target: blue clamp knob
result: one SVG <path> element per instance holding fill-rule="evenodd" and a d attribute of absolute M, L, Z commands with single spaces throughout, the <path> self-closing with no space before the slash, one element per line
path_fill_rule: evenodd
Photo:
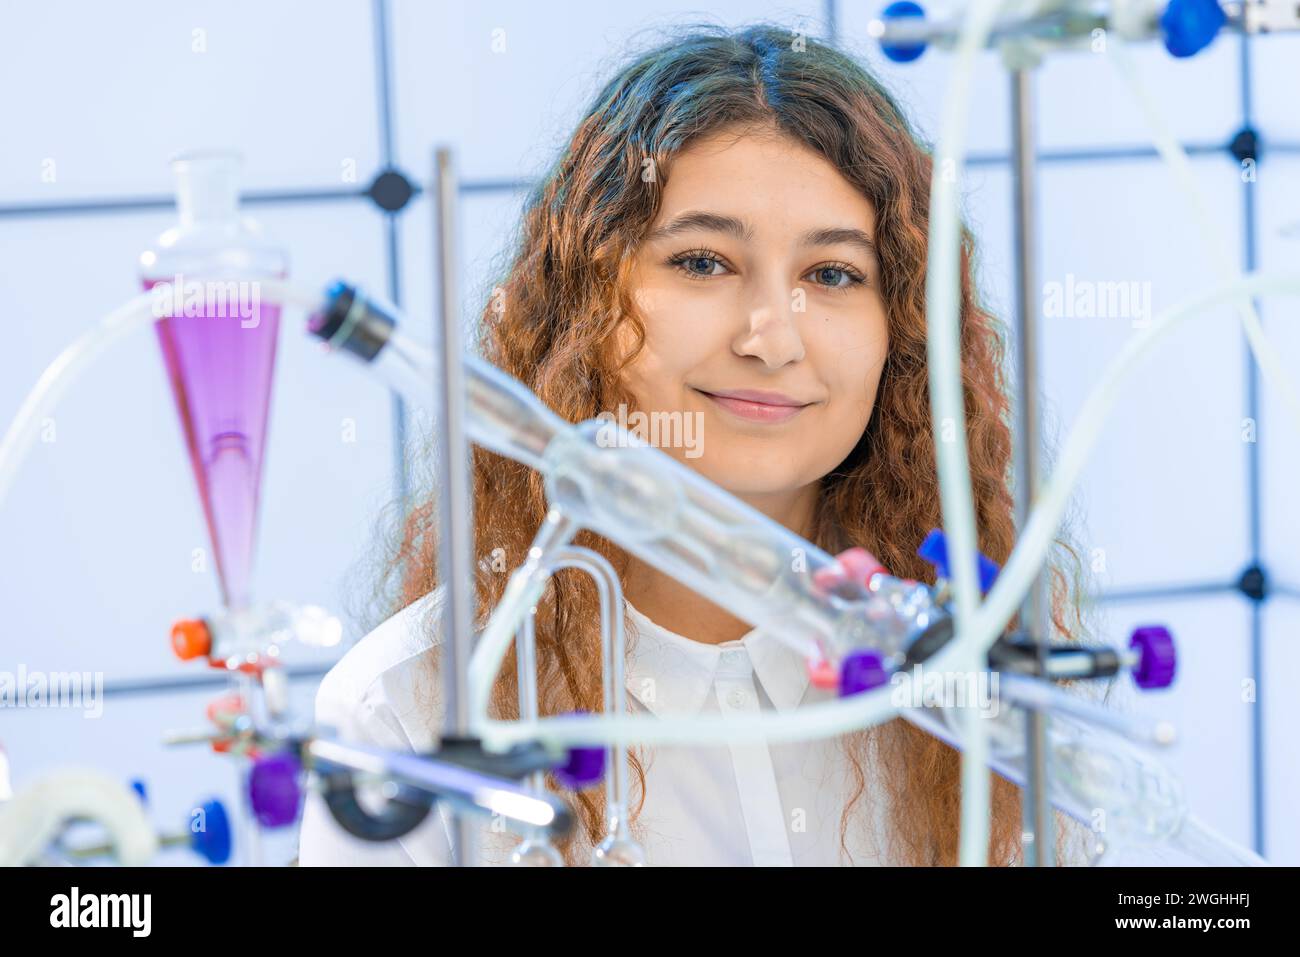
<path fill-rule="evenodd" d="M 926 537 L 916 553 L 935 567 L 938 578 L 951 579 L 946 540 L 942 529 L 933 529 Z M 991 587 L 999 571 L 999 566 L 981 553 L 978 556 L 978 573 L 981 592 L 987 592 Z"/>
<path fill-rule="evenodd" d="M 926 43 L 889 43 L 881 41 L 881 51 L 886 57 L 895 62 L 910 62 L 920 57 L 926 49 Z M 892 20 L 908 18 L 925 19 L 924 9 L 912 0 L 897 0 L 885 7 L 880 16 L 881 21 L 887 23 Z"/>
<path fill-rule="evenodd" d="M 232 838 L 229 818 L 222 803 L 216 799 L 211 799 L 200 806 L 203 828 L 192 834 L 191 849 L 212 864 L 221 866 L 230 860 L 232 848 Z"/>
<path fill-rule="evenodd" d="M 1225 23 L 1227 18 L 1217 0 L 1170 0 L 1159 20 L 1166 48 L 1171 55 L 1178 58 L 1184 58 L 1192 56 L 1209 46 Z"/>

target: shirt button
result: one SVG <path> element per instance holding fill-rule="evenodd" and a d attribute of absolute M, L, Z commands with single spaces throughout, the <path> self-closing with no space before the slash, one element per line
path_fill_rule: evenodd
<path fill-rule="evenodd" d="M 727 696 L 727 702 L 730 707 L 737 708 L 742 708 L 748 703 L 749 697 L 745 691 L 737 688 L 730 691 Z"/>

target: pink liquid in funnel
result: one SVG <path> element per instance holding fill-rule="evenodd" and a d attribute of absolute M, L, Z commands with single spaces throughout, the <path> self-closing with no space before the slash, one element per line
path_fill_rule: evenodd
<path fill-rule="evenodd" d="M 203 314 L 176 314 L 160 320 L 156 327 L 216 559 L 219 583 L 226 607 L 239 608 L 248 604 L 268 415 L 279 326 L 279 305 L 248 299 L 202 308 Z M 157 284 L 146 281 L 146 290 Z"/>

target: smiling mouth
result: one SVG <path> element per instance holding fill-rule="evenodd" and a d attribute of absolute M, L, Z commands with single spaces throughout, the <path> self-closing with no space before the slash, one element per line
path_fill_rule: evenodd
<path fill-rule="evenodd" d="M 695 389 L 728 412 L 747 421 L 771 423 L 785 422 L 795 417 L 812 403 L 797 404 L 790 401 L 762 401 L 752 398 L 744 398 L 733 395 L 721 395 Z"/>

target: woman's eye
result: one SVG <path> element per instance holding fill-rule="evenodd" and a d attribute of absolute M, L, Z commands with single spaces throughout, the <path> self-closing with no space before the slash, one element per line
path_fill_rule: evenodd
<path fill-rule="evenodd" d="M 670 258 L 669 263 L 690 279 L 703 279 L 723 275 L 727 270 L 726 264 L 714 254 L 700 251 L 682 253 Z M 829 264 L 812 269 L 805 277 L 829 290 L 846 291 L 852 287 L 865 284 L 867 279 L 847 264 Z"/>
<path fill-rule="evenodd" d="M 812 271 L 809 275 L 814 277 L 813 281 L 831 289 L 845 289 L 851 286 L 859 284 L 865 281 L 862 277 L 842 267 L 834 266 L 822 266 Z"/>
<path fill-rule="evenodd" d="M 719 267 L 723 265 L 720 260 L 712 256 L 695 253 L 688 253 L 675 257 L 671 260 L 672 264 L 681 270 L 690 278 L 704 278 L 721 274 L 713 270 L 715 266 Z"/>

